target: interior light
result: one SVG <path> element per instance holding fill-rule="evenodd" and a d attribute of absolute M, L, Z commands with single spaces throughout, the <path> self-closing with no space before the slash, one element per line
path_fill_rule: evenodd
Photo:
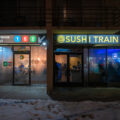
<path fill-rule="evenodd" d="M 40 58 L 38 58 L 38 61 L 40 61 Z"/>

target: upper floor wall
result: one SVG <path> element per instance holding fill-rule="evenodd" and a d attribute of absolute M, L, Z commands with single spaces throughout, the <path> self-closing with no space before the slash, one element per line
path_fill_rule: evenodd
<path fill-rule="evenodd" d="M 46 2 L 50 0 L 4 0 L 0 2 L 0 25 L 1 27 L 8 26 L 6 27 L 20 26 L 24 27 L 25 26 L 31 27 L 32 26 L 46 26 L 46 22 L 50 21 L 51 26 L 62 26 L 81 27 L 120 27 L 120 10 L 119 6 L 120 4 L 120 0 L 51 0 L 52 4 L 51 9 L 47 9 L 48 2 Z"/>
<path fill-rule="evenodd" d="M 45 26 L 45 0 L 2 0 L 0 3 L 0 26 Z"/>
<path fill-rule="evenodd" d="M 120 10 L 119 6 L 120 4 L 120 0 L 61 0 L 61 2 L 58 1 L 60 0 L 53 0 L 53 25 L 56 26 L 65 26 L 90 27 L 120 27 Z"/>

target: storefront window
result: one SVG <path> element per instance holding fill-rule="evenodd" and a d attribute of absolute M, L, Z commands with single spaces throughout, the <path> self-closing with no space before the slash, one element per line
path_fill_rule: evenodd
<path fill-rule="evenodd" d="M 89 84 L 92 84 L 97 85 L 98 82 L 98 85 L 100 85 L 106 82 L 106 49 L 90 49 L 89 52 Z"/>
<path fill-rule="evenodd" d="M 87 85 L 88 79 L 88 49 L 86 47 L 83 51 L 84 61 L 84 81 L 85 85 Z"/>
<path fill-rule="evenodd" d="M 66 82 L 67 80 L 67 55 L 55 55 L 55 81 L 58 82 Z"/>
<path fill-rule="evenodd" d="M 111 85 L 111 86 L 115 86 L 117 85 L 115 84 L 120 82 L 120 49 L 98 48 L 83 48 L 83 51 L 81 52 L 76 51 L 72 52 L 67 51 L 64 53 L 61 52 L 61 50 L 56 52 L 55 57 L 55 63 L 54 65 L 55 69 L 54 68 L 55 75 L 55 82 L 59 82 L 75 83 L 84 83 L 84 86 L 94 86 L 92 87 Z"/>
<path fill-rule="evenodd" d="M 108 84 L 111 83 L 116 82 L 120 82 L 120 49 L 107 49 L 107 64 L 108 68 L 107 66 L 107 71 L 108 75 L 107 73 L 108 77 L 107 75 L 108 80 Z"/>
<path fill-rule="evenodd" d="M 46 48 L 45 47 L 37 46 L 32 46 L 31 49 L 31 78 L 32 84 L 37 84 L 46 83 L 46 78 L 47 72 L 46 74 L 47 68 L 47 57 L 46 53 L 47 55 Z"/>
<path fill-rule="evenodd" d="M 11 80 L 12 82 L 13 76 L 13 55 L 12 48 L 10 47 L 0 47 L 0 84 L 10 84 Z"/>

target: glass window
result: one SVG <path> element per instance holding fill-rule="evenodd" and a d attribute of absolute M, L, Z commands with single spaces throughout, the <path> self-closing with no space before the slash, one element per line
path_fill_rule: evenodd
<path fill-rule="evenodd" d="M 32 84 L 37 84 L 46 83 L 46 78 L 47 72 L 46 74 L 47 68 L 47 54 L 46 56 L 47 52 L 45 47 L 37 46 L 32 46 L 31 49 L 31 80 Z"/>
<path fill-rule="evenodd" d="M 73 55 L 75 54 L 69 56 L 69 63 L 70 73 L 70 77 L 69 75 L 70 79 L 70 82 L 77 82 L 82 83 L 82 55 Z"/>
<path fill-rule="evenodd" d="M 58 82 L 66 82 L 67 80 L 67 55 L 55 55 L 55 81 Z"/>
<path fill-rule="evenodd" d="M 14 59 L 15 57 L 14 61 L 15 59 L 14 64 L 15 65 L 14 68 L 15 68 L 14 73 L 14 84 L 29 84 L 29 54 L 15 54 Z"/>
<path fill-rule="evenodd" d="M 84 79 L 86 85 L 88 81 L 88 49 L 86 48 L 83 50 L 84 54 L 83 52 L 84 58 Z"/>
<path fill-rule="evenodd" d="M 13 52 L 11 47 L 0 47 L 0 84 L 8 84 L 12 81 L 13 77 Z"/>
<path fill-rule="evenodd" d="M 94 84 L 94 82 L 96 86 L 98 82 L 98 85 L 100 85 L 106 82 L 106 73 L 105 75 L 106 71 L 105 73 L 106 69 L 106 49 L 90 49 L 89 52 L 89 84 Z"/>
<path fill-rule="evenodd" d="M 120 82 L 120 49 L 107 49 L 107 73 L 108 77 L 107 75 L 108 81 L 108 83 L 119 82 Z"/>

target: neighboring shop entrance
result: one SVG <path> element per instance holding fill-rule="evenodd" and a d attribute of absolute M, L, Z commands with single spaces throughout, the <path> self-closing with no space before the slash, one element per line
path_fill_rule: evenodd
<path fill-rule="evenodd" d="M 55 78 L 55 82 L 57 85 L 64 84 L 62 85 L 67 84 L 72 85 L 74 84 L 83 86 L 83 55 L 80 53 L 55 53 L 54 69 L 55 73 L 54 72 L 55 76 L 54 74 Z"/>
<path fill-rule="evenodd" d="M 14 53 L 13 60 L 13 67 L 14 65 L 13 70 L 13 85 L 30 85 L 31 83 L 31 66 L 30 62 L 31 64 L 30 59 L 30 51 L 24 52 L 15 51 Z"/>
<path fill-rule="evenodd" d="M 46 35 L 44 34 L 39 34 L 39 35 L 34 33 L 28 34 L 28 30 L 27 32 L 26 30 L 27 34 L 20 30 L 20 34 L 18 31 L 17 35 L 13 33 L 17 31 L 13 30 L 12 33 L 6 34 L 5 33 L 0 35 L 0 85 L 31 85 L 29 84 L 34 85 L 46 84 L 47 65 L 47 44 Z"/>

